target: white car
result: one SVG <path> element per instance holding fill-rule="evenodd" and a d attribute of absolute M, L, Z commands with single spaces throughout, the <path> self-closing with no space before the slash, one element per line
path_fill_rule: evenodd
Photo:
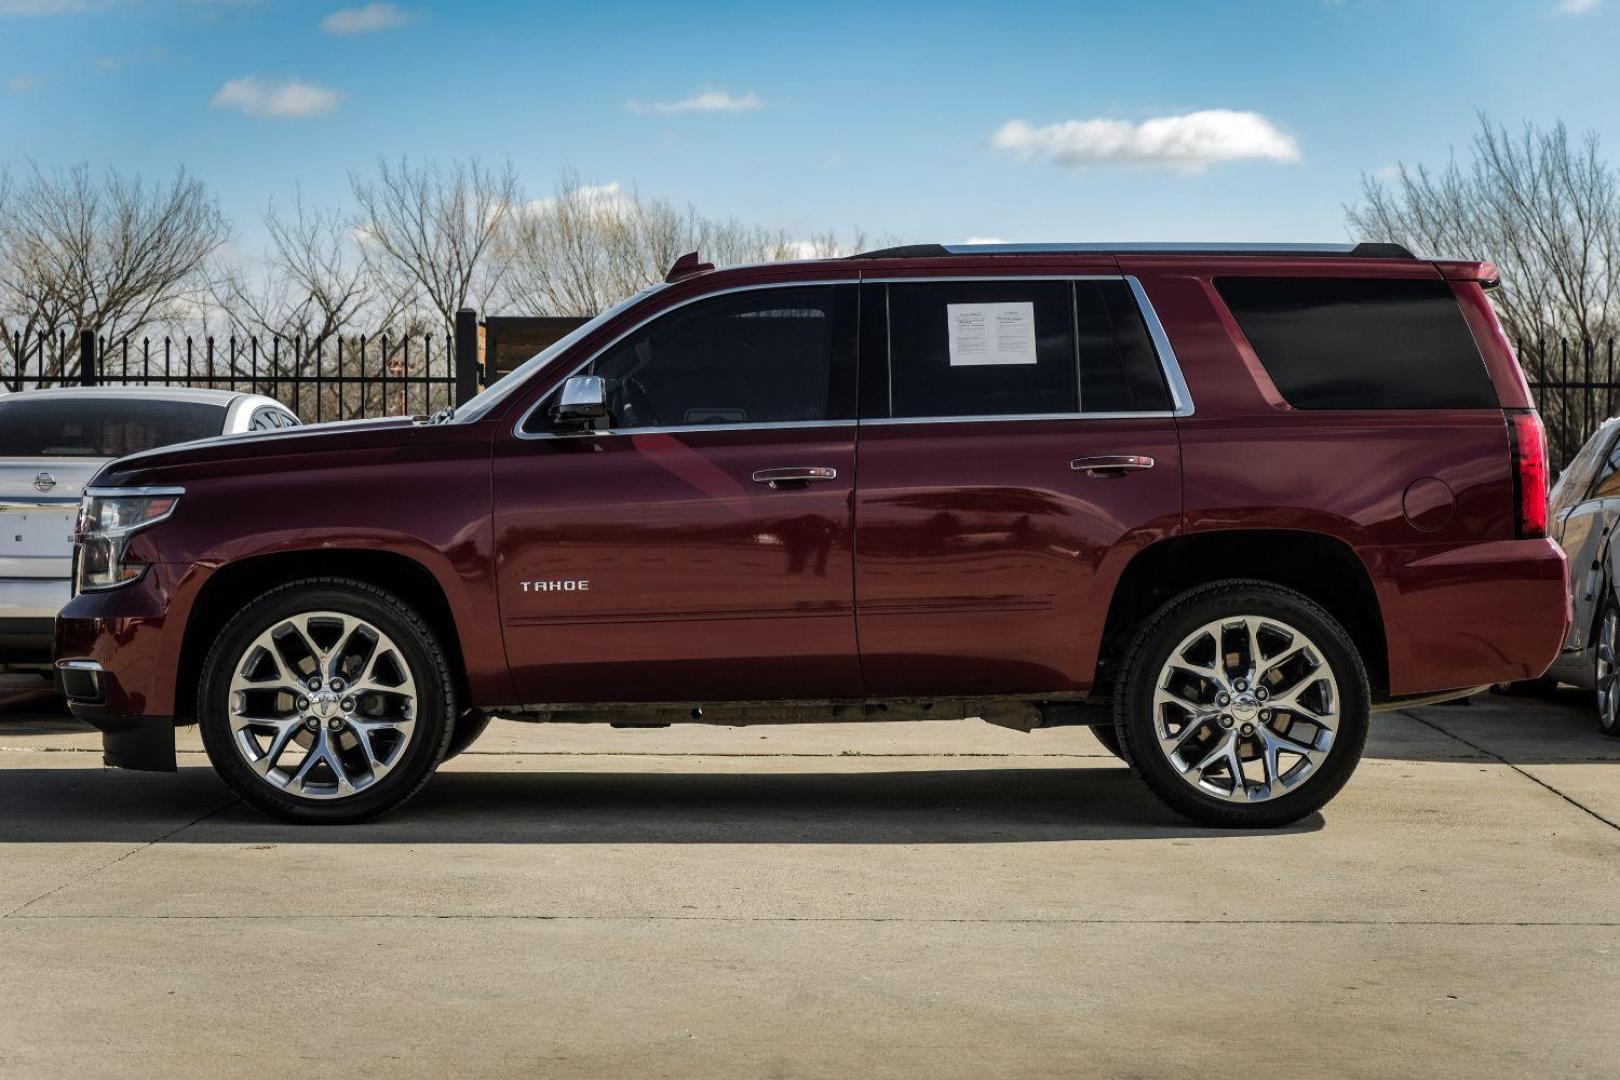
<path fill-rule="evenodd" d="M 301 426 L 296 414 L 270 397 L 224 390 L 133 386 L 47 389 L 0 395 L 0 667 L 49 663 L 56 615 L 69 598 L 74 517 L 85 485 L 110 460 L 155 447 L 221 435 Z"/>

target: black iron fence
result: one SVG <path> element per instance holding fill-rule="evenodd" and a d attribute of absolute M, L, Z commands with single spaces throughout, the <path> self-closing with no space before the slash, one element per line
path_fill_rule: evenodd
<path fill-rule="evenodd" d="M 1530 388 L 1547 432 L 1551 464 L 1555 473 L 1565 467 L 1602 421 L 1620 412 L 1620 372 L 1616 368 L 1616 344 L 1614 340 L 1588 347 L 1566 341 L 1535 350 L 1521 350 L 1520 358 L 1528 376 Z"/>
<path fill-rule="evenodd" d="M 398 415 L 427 415 L 471 398 L 485 380 L 480 353 L 480 324 L 476 311 L 459 311 L 453 332 L 412 334 L 338 335 L 316 338 L 297 336 L 110 339 L 89 329 L 74 334 L 30 335 L 20 330 L 0 332 L 5 354 L 0 380 L 12 392 L 63 385 L 130 385 L 211 388 L 263 394 L 280 400 L 307 422 Z"/>
<path fill-rule="evenodd" d="M 312 340 L 297 336 L 112 339 L 90 331 L 42 336 L 0 328 L 0 385 L 11 391 L 63 385 L 139 385 L 217 388 L 259 393 L 279 399 L 307 422 L 393 415 L 426 415 L 467 400 L 517 362 L 585 321 L 574 318 L 496 317 L 481 323 L 477 311 L 462 309 L 451 332 L 331 336 Z M 1603 420 L 1620 412 L 1620 370 L 1616 366 L 1615 340 L 1590 348 L 1563 340 L 1555 345 L 1521 350 L 1520 358 L 1547 431 L 1552 467 L 1561 470 Z"/>

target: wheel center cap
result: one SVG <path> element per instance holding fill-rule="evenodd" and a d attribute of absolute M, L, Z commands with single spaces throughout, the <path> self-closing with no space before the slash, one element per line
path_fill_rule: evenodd
<path fill-rule="evenodd" d="M 1252 692 L 1245 692 L 1233 696 L 1228 710 L 1234 718 L 1241 721 L 1251 721 L 1257 716 L 1261 706 L 1258 700 Z"/>
<path fill-rule="evenodd" d="M 332 716 L 338 710 L 338 696 L 330 690 L 324 690 L 319 692 L 311 699 L 312 707 L 316 714 L 323 718 Z"/>

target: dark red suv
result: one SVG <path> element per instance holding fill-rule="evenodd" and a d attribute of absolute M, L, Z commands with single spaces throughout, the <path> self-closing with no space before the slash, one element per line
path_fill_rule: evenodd
<path fill-rule="evenodd" d="M 333 425 L 156 451 L 115 461 L 97 477 L 80 514 L 76 595 L 57 622 L 58 663 L 75 712 L 104 730 L 109 764 L 173 770 L 175 724 L 197 722 L 214 767 L 245 800 L 277 816 L 308 822 L 354 821 L 399 805 L 497 716 L 518 720 L 658 724 L 981 718 L 1021 729 L 1086 723 L 1177 811 L 1211 825 L 1277 825 L 1318 809 L 1346 782 L 1362 751 L 1371 709 L 1539 675 L 1558 652 L 1568 618 L 1563 555 L 1545 536 L 1546 461 L 1540 421 L 1485 295 L 1496 274 L 1490 264 L 1420 260 L 1392 245 L 1261 248 L 1029 246 L 895 248 L 841 260 L 715 270 L 686 256 L 663 284 L 603 314 L 449 416 Z"/>

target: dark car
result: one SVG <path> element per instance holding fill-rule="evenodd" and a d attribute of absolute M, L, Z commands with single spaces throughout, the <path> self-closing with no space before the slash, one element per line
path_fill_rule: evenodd
<path fill-rule="evenodd" d="M 1497 276 L 1490 264 L 1421 260 L 1392 245 L 1225 249 L 1038 246 L 896 248 L 846 259 L 716 270 L 685 256 L 663 284 L 602 315 L 438 423 L 388 420 L 139 454 L 106 467 L 80 514 L 77 594 L 58 619 L 57 651 L 75 713 L 102 728 L 111 765 L 174 769 L 174 725 L 197 721 L 214 767 L 247 802 L 293 821 L 354 821 L 399 805 L 497 716 L 520 720 L 660 724 L 981 718 L 1019 728 L 1090 724 L 1171 807 L 1211 825 L 1274 826 L 1319 809 L 1348 779 L 1362 752 L 1370 710 L 1540 675 L 1559 650 L 1569 618 L 1563 554 L 1546 536 L 1546 456 L 1541 424 L 1485 293 Z"/>

